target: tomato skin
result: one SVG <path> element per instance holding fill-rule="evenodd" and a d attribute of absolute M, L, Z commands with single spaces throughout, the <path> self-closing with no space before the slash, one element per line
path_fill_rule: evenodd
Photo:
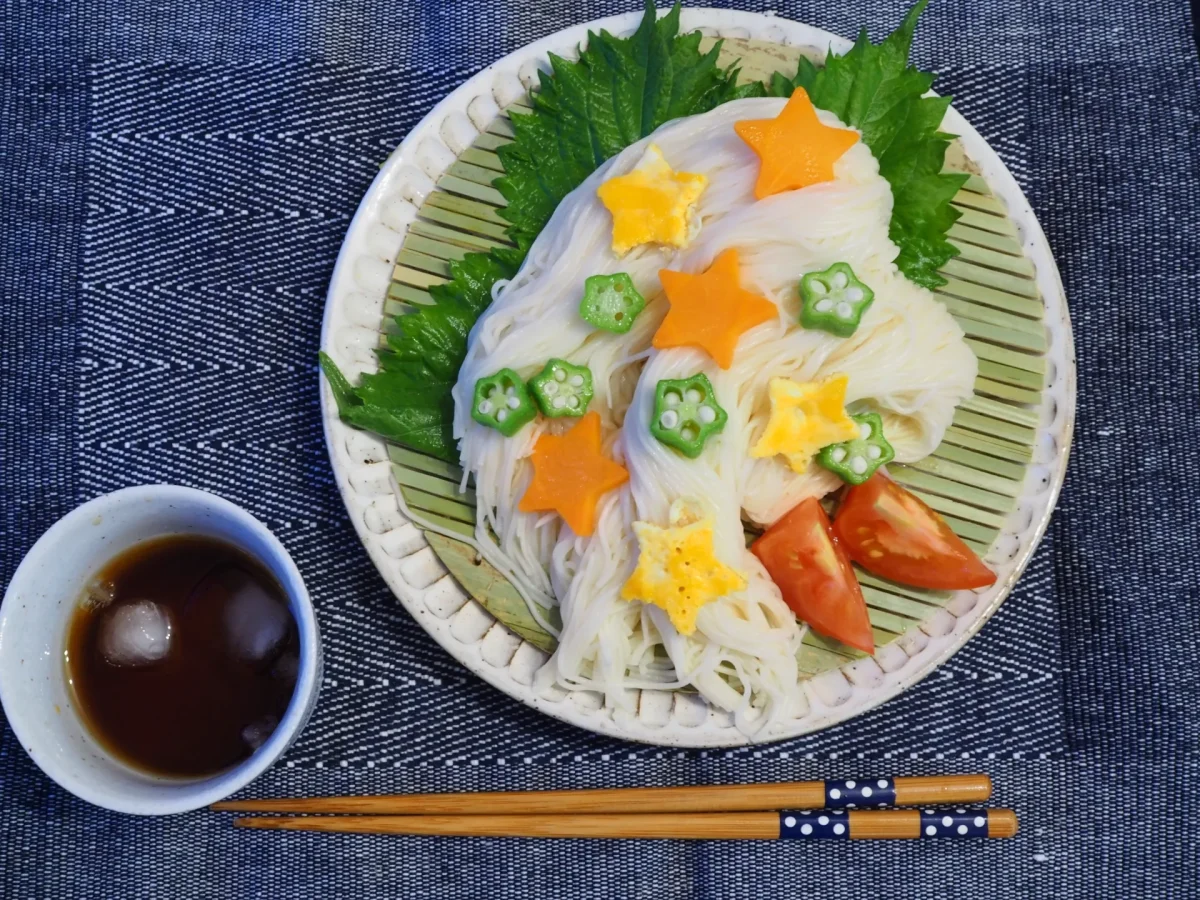
<path fill-rule="evenodd" d="M 874 640 L 866 604 L 846 552 L 835 540 L 828 516 L 815 498 L 810 498 L 797 506 L 768 529 L 750 548 L 762 563 L 781 592 L 784 600 L 797 616 L 816 631 L 869 654 L 874 653 Z"/>
<path fill-rule="evenodd" d="M 877 576 L 910 586 L 943 590 L 972 589 L 990 586 L 997 577 L 934 511 L 913 494 L 882 474 L 876 474 L 863 484 L 848 490 L 836 514 L 832 531 L 852 560 Z"/>

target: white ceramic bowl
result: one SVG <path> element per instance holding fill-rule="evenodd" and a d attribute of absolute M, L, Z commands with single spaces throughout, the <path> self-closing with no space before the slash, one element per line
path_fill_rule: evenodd
<path fill-rule="evenodd" d="M 88 802 L 120 812 L 147 815 L 179 813 L 199 808 L 232 794 L 258 776 L 286 750 L 305 725 L 318 697 L 322 664 L 318 626 L 301 574 L 282 545 L 259 520 L 230 502 L 205 491 L 176 486 L 152 485 L 122 489 L 83 504 L 52 526 L 29 551 L 12 578 L 0 609 L 0 702 L 18 739 L 37 765 L 58 784 Z M 64 653 L 68 625 L 83 588 L 107 562 L 127 548 L 146 540 L 173 534 L 197 534 L 219 539 L 238 547 L 260 561 L 282 586 L 297 624 L 300 646 L 300 662 L 295 691 L 282 721 L 268 741 L 243 763 L 223 773 L 200 779 L 156 777 L 132 769 L 106 752 L 83 725 L 67 682 Z"/>

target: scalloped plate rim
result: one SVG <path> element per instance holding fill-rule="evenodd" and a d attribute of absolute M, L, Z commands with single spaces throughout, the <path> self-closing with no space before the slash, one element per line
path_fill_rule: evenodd
<path fill-rule="evenodd" d="M 957 652 L 995 612 L 1023 573 L 1045 533 L 1065 477 L 1074 424 L 1076 368 L 1071 327 L 1062 282 L 1046 237 L 1024 194 L 1005 165 L 971 125 L 951 107 L 944 127 L 957 135 L 994 194 L 1007 203 L 1009 219 L 1019 226 L 1024 251 L 1037 264 L 1036 280 L 1047 308 L 1046 323 L 1056 311 L 1064 342 L 1057 356 L 1048 347 L 1047 360 L 1063 365 L 1065 401 L 1057 449 L 1047 464 L 1053 466 L 1049 483 L 1036 502 L 1041 509 L 1035 520 L 1020 530 L 1029 539 L 1012 569 L 985 604 L 976 604 L 967 627 L 917 665 L 904 664 L 907 672 L 886 688 L 863 688 L 868 695 L 858 703 L 824 706 L 809 695 L 810 713 L 793 721 L 802 727 L 763 736 L 747 737 L 711 709 L 703 725 L 646 725 L 629 713 L 582 707 L 565 697 L 554 701 L 534 694 L 531 687 L 515 680 L 508 672 L 485 661 L 478 652 L 480 641 L 467 645 L 427 620 L 432 615 L 410 585 L 391 571 L 393 565 L 381 543 L 381 536 L 369 530 L 356 508 L 361 502 L 336 443 L 353 434 L 362 434 L 339 420 L 331 390 L 317 371 L 326 444 L 339 490 L 360 541 L 388 587 L 431 637 L 467 669 L 516 700 L 560 720 L 603 735 L 652 745 L 699 748 L 732 747 L 785 740 L 818 731 L 865 713 L 911 688 Z M 337 293 L 344 282 L 353 283 L 353 264 L 366 238 L 365 232 L 378 218 L 386 189 L 409 161 L 407 154 L 451 113 L 488 91 L 497 71 L 516 72 L 524 62 L 544 60 L 548 51 L 563 53 L 585 40 L 588 32 L 603 28 L 616 34 L 629 34 L 641 19 L 640 11 L 602 18 L 563 29 L 516 50 L 479 71 L 440 100 L 404 138 L 383 165 L 361 201 L 347 231 L 332 274 L 322 321 L 321 348 L 337 359 L 332 334 L 340 309 Z M 820 29 L 772 15 L 725 9 L 683 9 L 680 30 L 712 29 L 723 37 L 754 37 L 755 32 L 768 34 L 757 39 L 845 53 L 853 42 Z M 1049 379 L 1043 389 L 1043 405 L 1048 401 Z M 399 494 L 389 475 L 390 490 Z M 782 32 L 783 42 L 769 32 Z"/>

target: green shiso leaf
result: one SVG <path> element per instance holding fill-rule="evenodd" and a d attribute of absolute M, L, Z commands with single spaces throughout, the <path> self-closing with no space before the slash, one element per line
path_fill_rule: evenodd
<path fill-rule="evenodd" d="M 472 253 L 451 264 L 451 281 L 428 290 L 435 302 L 411 314 L 398 316 L 399 330 L 388 337 L 387 348 L 379 351 L 380 370 L 363 375 L 357 387 L 350 384 L 327 354 L 320 353 L 320 363 L 334 395 L 342 420 L 428 454 L 456 462 L 457 453 L 451 432 L 453 402 L 450 394 L 466 352 L 469 329 L 491 301 L 491 287 L 497 280 L 514 276 L 517 267 L 499 255 Z"/>
<path fill-rule="evenodd" d="M 945 239 L 947 231 L 960 214 L 949 203 L 967 179 L 966 175 L 941 172 L 951 137 L 939 130 L 951 97 L 922 97 L 930 89 L 935 76 L 907 65 L 915 25 L 928 0 L 919 0 L 896 30 L 878 46 L 870 42 L 864 28 L 852 49 L 841 57 L 828 53 L 823 69 L 802 58 L 796 76 L 790 80 L 777 72 L 767 88 L 772 96 L 788 96 L 798 87 L 804 88 L 815 105 L 836 114 L 843 122 L 861 130 L 864 141 L 879 161 L 880 171 L 892 187 L 894 203 L 889 235 L 900 249 L 896 262 L 901 271 L 913 282 L 932 289 L 947 283 L 937 271 L 959 251 Z"/>
<path fill-rule="evenodd" d="M 625 39 L 602 32 L 589 35 L 588 45 L 576 63 L 551 55 L 551 73 L 541 73 L 540 90 L 532 96 L 532 113 L 512 115 L 515 140 L 498 150 L 505 172 L 495 183 L 509 204 L 499 212 L 511 223 L 508 232 L 517 247 L 469 255 L 451 266 L 450 282 L 430 289 L 434 303 L 397 318 L 398 331 L 379 354 L 379 369 L 352 386 L 326 354 L 320 361 L 344 421 L 425 453 L 456 462 L 457 452 L 452 435 L 453 401 L 450 393 L 465 355 L 469 331 L 491 300 L 491 289 L 497 280 L 513 277 L 531 245 L 563 198 L 606 160 L 671 119 L 703 113 L 728 100 L 765 93 L 761 84 L 737 86 L 737 69 L 721 70 L 716 63 L 720 45 L 702 54 L 698 32 L 679 36 L 680 3 L 659 20 L 652 0 L 645 0 L 645 14 L 635 34 Z"/>
<path fill-rule="evenodd" d="M 540 90 L 532 96 L 532 113 L 511 115 L 515 141 L 497 150 L 505 173 L 494 182 L 509 204 L 498 213 L 511 223 L 509 234 L 521 249 L 528 249 L 564 197 L 608 159 L 649 134 L 669 120 L 705 112 L 732 98 L 762 94 L 761 84 L 738 88 L 736 68 L 724 71 L 717 66 L 720 43 L 702 55 L 698 31 L 679 36 L 680 4 L 656 21 L 653 2 L 646 0 L 646 12 L 637 30 L 630 38 L 617 38 L 607 32 L 589 33 L 588 45 L 576 63 L 550 53 L 551 73 L 540 72 Z"/>

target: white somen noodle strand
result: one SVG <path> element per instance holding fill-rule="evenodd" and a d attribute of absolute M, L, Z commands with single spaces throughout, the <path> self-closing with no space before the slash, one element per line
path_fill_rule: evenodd
<path fill-rule="evenodd" d="M 972 393 L 977 365 L 958 325 L 928 291 L 908 281 L 896 268 L 897 247 L 887 238 L 893 195 L 868 147 L 858 142 L 835 164 L 836 180 L 754 201 L 758 159 L 732 129 L 737 120 L 775 117 L 783 99 L 731 101 L 704 115 L 671 122 L 605 164 L 562 202 L 514 279 L 496 287 L 494 302 L 475 326 L 455 390 L 455 429 L 465 470 L 473 476 L 479 512 L 475 539 L 483 556 L 517 584 L 539 622 L 558 637 L 558 648 L 539 676 L 563 686 L 599 690 L 613 707 L 629 704 L 632 689 L 691 687 L 732 715 L 747 734 L 799 711 L 802 695 L 796 659 L 803 631 L 765 571 L 746 547 L 743 519 L 768 526 L 803 499 L 835 490 L 838 478 L 815 464 L 796 474 L 782 457 L 754 460 L 749 454 L 768 418 L 767 383 L 776 376 L 811 382 L 837 374 L 848 375 L 847 402 L 852 411 L 878 410 L 899 462 L 916 461 L 937 447 L 958 403 Z M 528 458 L 540 433 L 570 428 L 575 419 L 537 420 L 509 438 L 470 419 L 470 403 L 476 381 L 507 366 L 530 378 L 553 356 L 591 368 L 596 391 L 591 408 L 601 414 L 606 453 L 629 469 L 630 482 L 603 498 L 594 535 L 580 538 L 557 515 L 517 511 L 532 472 Z M 703 606 L 693 635 L 679 634 L 661 608 L 621 599 L 620 590 L 637 562 L 636 520 L 667 527 L 672 505 L 682 501 L 713 517 L 716 557 L 746 575 L 748 587 Z M 731 368 L 723 371 L 700 349 L 652 349 L 650 340 L 668 310 L 657 275 L 661 268 L 700 273 L 726 248 L 739 250 L 741 285 L 777 304 L 779 316 L 743 334 Z M 652 140 L 675 170 L 703 173 L 710 180 L 698 203 L 701 231 L 685 249 L 643 245 L 620 259 L 612 253 L 612 219 L 595 194 L 600 183 L 631 170 Z M 688 376 L 706 373 L 730 420 L 697 459 L 688 459 L 653 438 L 649 430 L 657 381 Z M 798 326 L 800 276 L 845 261 L 876 295 L 853 336 L 844 339 Z M 650 304 L 624 336 L 593 329 L 578 313 L 585 277 L 627 271 Z M 561 630 L 549 622 L 547 610 L 559 607 Z M 841 124 L 822 111 L 826 124 Z"/>

